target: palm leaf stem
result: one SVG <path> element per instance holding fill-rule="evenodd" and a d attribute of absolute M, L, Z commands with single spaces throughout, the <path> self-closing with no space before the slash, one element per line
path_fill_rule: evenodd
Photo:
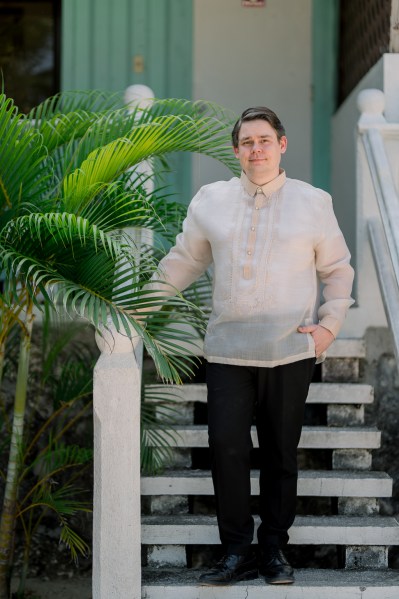
<path fill-rule="evenodd" d="M 22 509 L 21 508 L 40 486 L 47 482 L 51 478 L 55 476 L 55 475 L 68 469 L 73 468 L 81 464 L 74 463 L 63 465 L 58 468 L 51 471 L 47 473 L 34 484 L 29 491 L 22 499 L 19 503 L 19 508 L 16 514 L 16 518 L 21 516 L 28 511 L 34 508 L 37 505 L 35 501 L 30 505 Z"/>
<path fill-rule="evenodd" d="M 31 301 L 27 307 L 25 325 L 25 333 L 21 338 L 14 406 L 13 423 L 3 505 L 0 524 L 0 597 L 8 598 L 9 586 L 9 568 L 11 562 L 18 487 L 18 475 L 20 466 L 21 448 L 23 439 L 24 419 L 26 403 L 28 373 L 33 322 L 33 302 Z"/>
<path fill-rule="evenodd" d="M 17 599 L 24 599 L 25 595 L 26 582 L 28 574 L 31 545 L 33 534 L 32 528 L 33 512 L 29 513 L 29 523 L 28 528 L 24 526 L 25 540 L 21 570 L 19 579 L 19 583 L 17 593 Z"/>
<path fill-rule="evenodd" d="M 4 368 L 5 354 L 5 339 L 4 341 L 0 340 L 0 390 L 2 384 Z"/>
<path fill-rule="evenodd" d="M 52 438 L 51 442 L 54 443 L 64 435 L 85 413 L 92 404 L 92 401 L 90 401 L 70 420 L 68 422 L 57 434 L 56 436 Z M 41 428 L 39 432 L 35 436 L 36 441 L 40 436 L 48 427 L 54 419 L 53 414 L 44 424 Z M 38 454 L 36 458 L 35 463 L 36 463 L 38 459 L 48 451 L 50 446 L 49 442 Z M 30 468 L 26 468 L 24 472 L 20 476 L 19 482 L 20 484 L 27 474 Z M 25 457 L 28 455 L 30 450 L 33 446 L 33 441 L 25 453 Z M 55 415 L 59 415 L 62 411 L 61 407 Z M 33 467 L 34 463 L 30 466 Z M 66 406 L 69 408 L 70 406 Z"/>
<path fill-rule="evenodd" d="M 89 395 L 89 392 L 76 397 L 72 400 L 62 405 L 55 411 L 50 415 L 36 433 L 24 453 L 23 460 L 25 462 L 27 457 L 38 440 L 45 431 L 52 423 L 52 422 L 66 410 L 70 409 L 74 405 L 77 400 Z M 83 415 L 87 408 L 93 402 L 89 401 L 85 406 L 82 411 L 78 413 L 78 416 Z M 40 452 L 37 457 L 39 457 L 48 450 L 49 446 L 50 445 L 46 445 Z M 61 437 L 65 431 L 61 431 Z M 56 436 L 59 438 L 60 434 Z"/>

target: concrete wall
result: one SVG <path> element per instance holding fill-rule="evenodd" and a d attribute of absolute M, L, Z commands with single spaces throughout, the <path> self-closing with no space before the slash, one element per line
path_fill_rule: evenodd
<path fill-rule="evenodd" d="M 252 105 L 265 105 L 275 110 L 286 127 L 289 143 L 283 164 L 288 176 L 310 181 L 311 173 L 311 14 L 312 0 L 267 0 L 264 8 L 243 8 L 239 0 L 194 0 L 194 15 L 193 98 L 212 100 L 238 113 Z M 231 178 L 229 170 L 210 159 L 195 157 L 193 172 L 193 191 L 197 190 L 200 185 L 219 179 Z"/>

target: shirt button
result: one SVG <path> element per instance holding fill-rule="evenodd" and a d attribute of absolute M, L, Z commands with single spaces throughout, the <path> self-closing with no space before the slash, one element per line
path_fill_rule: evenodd
<path fill-rule="evenodd" d="M 260 187 L 257 188 L 257 193 L 262 193 L 262 188 Z"/>
<path fill-rule="evenodd" d="M 255 227 L 251 227 L 251 231 L 255 231 Z"/>
<path fill-rule="evenodd" d="M 257 206 L 256 205 L 255 210 L 259 210 L 259 207 Z"/>
<path fill-rule="evenodd" d="M 247 251 L 247 254 L 250 255 L 253 253 L 251 251 Z"/>

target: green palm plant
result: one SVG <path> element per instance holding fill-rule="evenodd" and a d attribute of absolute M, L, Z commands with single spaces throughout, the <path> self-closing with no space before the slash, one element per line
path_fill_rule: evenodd
<path fill-rule="evenodd" d="M 169 152 L 183 151 L 200 152 L 221 160 L 234 171 L 236 167 L 226 132 L 234 116 L 206 102 L 193 103 L 182 100 L 156 100 L 145 109 L 137 107 L 128 111 L 120 107 L 120 96 L 94 93 L 67 93 L 48 100 L 27 115 L 20 115 L 10 99 L 0 94 L 0 268 L 6 275 L 1 305 L 2 331 L 11 316 L 13 326 L 18 320 L 22 331 L 7 474 L 0 528 L 0 599 L 8 597 L 8 575 L 16 510 L 21 450 L 24 436 L 24 420 L 31 337 L 35 311 L 45 303 L 63 311 L 86 319 L 98 329 L 111 326 L 126 335 L 139 334 L 162 380 L 179 382 L 181 373 L 190 372 L 190 365 L 179 346 L 180 339 L 191 342 L 193 335 L 176 325 L 189 318 L 194 325 L 201 320 L 195 306 L 180 294 L 168 302 L 168 310 L 161 310 L 167 298 L 147 292 L 145 284 L 156 271 L 157 262 L 152 251 L 132 247 L 132 241 L 122 232 L 125 227 L 150 228 L 168 238 L 169 228 L 161 220 L 158 207 L 168 222 L 169 209 L 174 218 L 177 210 L 160 184 L 151 195 L 145 189 L 145 177 L 140 173 L 139 164 L 152 157 L 156 171 L 161 168 Z M 146 325 L 133 317 L 132 311 L 146 310 L 148 316 Z"/>
<path fill-rule="evenodd" d="M 46 307 L 41 328 L 32 344 L 33 365 L 30 369 L 29 386 L 30 407 L 27 411 L 24 440 L 19 453 L 18 494 L 15 517 L 20 524 L 20 532 L 23 542 L 22 562 L 17 597 L 24 597 L 32 542 L 41 524 L 52 515 L 56 517 L 60 532 L 60 540 L 69 548 L 72 558 L 76 561 L 78 553 L 87 554 L 89 549 L 87 544 L 71 525 L 70 520 L 80 512 L 91 511 L 91 500 L 82 501 L 79 496 L 90 489 L 79 489 L 86 478 L 84 471 L 92 462 L 92 450 L 77 445 L 73 429 L 90 415 L 92 392 L 92 371 L 98 352 L 83 341 L 84 327 L 81 323 L 66 323 L 59 320 L 50 309 Z M 8 340 L 6 380 L 10 378 L 17 365 L 13 358 L 18 343 L 15 335 Z M 0 422 L 1 438 L 5 441 L 11 437 L 10 422 Z M 0 470 L 0 477 L 4 479 L 6 475 Z M 7 413 L 1 401 L 2 413 Z"/>

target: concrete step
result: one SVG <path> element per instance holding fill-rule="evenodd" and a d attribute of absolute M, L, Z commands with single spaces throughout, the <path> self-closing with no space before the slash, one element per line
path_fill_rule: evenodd
<path fill-rule="evenodd" d="M 373 449 L 380 448 L 381 434 L 376 427 L 332 427 L 320 426 L 314 427 L 308 426 L 304 426 L 302 430 L 299 446 L 300 448 L 315 449 Z M 208 447 L 208 433 L 206 425 L 180 425 L 166 430 L 165 434 L 173 435 L 175 447 L 184 448 L 192 447 L 201 448 Z M 255 427 L 253 427 L 251 433 L 253 446 L 258 448 L 258 441 Z"/>
<path fill-rule="evenodd" d="M 297 545 L 319 545 L 324 544 L 331 545 L 374 545 L 382 546 L 399 545 L 399 522 L 393 517 L 372 516 L 368 517 L 344 516 L 297 516 L 290 532 L 290 543 Z M 149 545 L 207 545 L 220 543 L 216 520 L 214 516 L 191 515 L 163 516 L 142 516 L 142 543 Z M 256 528 L 259 524 L 259 518 L 255 517 Z"/>
<path fill-rule="evenodd" d="M 365 384 L 335 383 L 312 383 L 310 387 L 307 403 L 312 404 L 350 404 L 354 405 L 371 404 L 374 398 L 373 387 Z M 206 384 L 186 384 L 184 385 L 146 385 L 148 396 L 145 401 L 159 401 L 160 397 L 164 396 L 168 399 L 178 402 L 197 402 L 206 403 L 207 399 Z"/>
<path fill-rule="evenodd" d="M 386 473 L 380 472 L 328 471 L 306 470 L 299 472 L 298 483 L 298 495 L 303 496 L 336 497 L 392 497 L 392 480 Z M 170 470 L 156 476 L 144 476 L 141 480 L 141 495 L 213 495 L 214 493 L 210 471 L 184 469 L 186 470 Z M 251 492 L 254 496 L 259 494 L 259 471 L 253 471 L 251 475 Z"/>
<path fill-rule="evenodd" d="M 327 358 L 354 358 L 361 359 L 366 357 L 366 347 L 365 342 L 363 338 L 359 339 L 351 338 L 339 338 L 334 341 L 327 351 Z"/>
<path fill-rule="evenodd" d="M 294 585 L 267 585 L 262 577 L 256 580 L 243 582 L 230 587 L 200 587 L 197 582 L 201 571 L 194 569 L 187 570 L 173 569 L 167 570 L 143 569 L 142 599 L 302 599 L 399 599 L 399 572 L 390 570 L 376 571 L 318 570 L 309 569 L 299 570 L 295 572 L 296 581 Z"/>

